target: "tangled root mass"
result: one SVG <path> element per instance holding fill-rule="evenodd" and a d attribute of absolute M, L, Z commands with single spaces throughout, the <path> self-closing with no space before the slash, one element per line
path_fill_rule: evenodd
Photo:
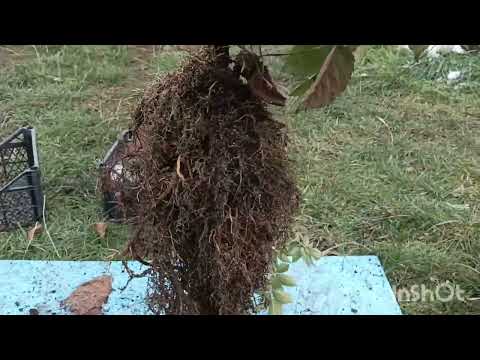
<path fill-rule="evenodd" d="M 181 69 L 160 79 L 145 95 L 134 115 L 135 140 L 137 145 L 134 153 L 129 154 L 128 171 L 136 181 L 131 196 L 124 199 L 126 206 L 134 209 L 133 234 L 128 248 L 133 256 L 149 265 L 149 302 L 151 310 L 159 314 L 244 314 L 254 311 L 254 294 L 265 287 L 273 259 L 274 249 L 283 246 L 287 238 L 292 217 L 297 209 L 298 197 L 287 154 L 287 137 L 284 125 L 274 120 L 262 101 L 254 95 L 239 73 L 229 66 L 229 58 L 211 46 L 204 48 L 187 60 Z"/>

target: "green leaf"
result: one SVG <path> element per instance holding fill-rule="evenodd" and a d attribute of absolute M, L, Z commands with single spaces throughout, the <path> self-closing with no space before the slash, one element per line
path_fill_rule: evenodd
<path fill-rule="evenodd" d="M 288 244 L 287 248 L 288 250 L 289 255 L 290 253 L 294 248 L 298 247 L 299 243 L 299 241 L 297 240 L 296 241 L 292 241 Z M 296 235 L 296 239 L 301 239 L 300 238 L 300 236 L 298 232 Z"/>
<path fill-rule="evenodd" d="M 273 290 L 273 299 L 281 304 L 286 304 L 294 302 L 291 296 L 291 295 L 283 291 L 279 290 Z"/>
<path fill-rule="evenodd" d="M 309 78 L 313 75 L 318 74 L 332 47 L 333 46 L 321 45 L 295 45 L 285 59 L 285 70 L 294 76 L 301 79 Z"/>
<path fill-rule="evenodd" d="M 428 45 L 407 45 L 414 54 L 416 60 L 419 60 L 421 56 L 425 53 L 425 50 L 430 46 Z"/>
<path fill-rule="evenodd" d="M 287 263 L 282 262 L 282 263 L 277 264 L 275 268 L 277 274 L 278 273 L 283 273 L 288 271 L 289 269 L 289 264 Z"/>
<path fill-rule="evenodd" d="M 295 262 L 299 260 L 302 256 L 302 248 L 297 246 L 291 250 L 290 254 L 292 258 L 292 262 Z"/>
<path fill-rule="evenodd" d="M 316 260 L 320 259 L 323 255 L 321 251 L 315 248 L 310 248 L 309 251 L 309 255 L 310 255 Z"/>
<path fill-rule="evenodd" d="M 290 261 L 290 260 L 288 256 L 282 253 L 278 256 L 278 257 L 281 261 L 289 263 Z"/>
<path fill-rule="evenodd" d="M 272 289 L 282 289 L 282 283 L 281 279 L 277 276 L 273 276 L 271 279 L 271 283 Z"/>
<path fill-rule="evenodd" d="M 311 256 L 309 255 L 307 255 L 303 257 L 304 260 L 307 265 L 310 266 L 314 264 Z"/>
<path fill-rule="evenodd" d="M 294 278 L 291 276 L 284 274 L 278 274 L 277 277 L 282 285 L 290 287 L 292 287 L 296 286 L 296 282 Z"/>
<path fill-rule="evenodd" d="M 316 75 L 314 75 L 302 82 L 290 93 L 290 96 L 297 97 L 303 96 L 311 87 L 314 83 L 315 81 Z"/>
<path fill-rule="evenodd" d="M 303 104 L 303 109 L 319 108 L 331 104 L 346 88 L 351 78 L 354 68 L 354 57 L 352 53 L 348 48 L 340 46 L 334 46 L 329 53 L 322 65 L 315 82 L 309 91 Z"/>
<path fill-rule="evenodd" d="M 281 315 L 282 313 L 282 304 L 276 301 L 272 301 L 270 304 L 268 313 L 271 315 Z"/>

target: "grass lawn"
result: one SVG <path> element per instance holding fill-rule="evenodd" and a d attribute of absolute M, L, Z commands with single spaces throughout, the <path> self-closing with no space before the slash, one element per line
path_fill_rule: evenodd
<path fill-rule="evenodd" d="M 393 286 L 406 287 L 417 284 L 432 288 L 448 280 L 466 292 L 467 301 L 400 303 L 405 312 L 412 314 L 480 314 L 480 270 L 480 219 L 478 198 L 480 189 L 480 56 L 452 55 L 414 65 L 409 55 L 388 48 L 374 47 L 357 66 L 353 81 L 346 93 L 328 108 L 294 115 L 289 109 L 279 114 L 292 128 L 292 155 L 298 167 L 298 180 L 303 193 L 303 203 L 299 223 L 306 227 L 311 238 L 322 250 L 334 247 L 337 254 L 374 254 L 380 257 Z M 147 84 L 160 74 L 174 68 L 183 53 L 155 47 L 118 46 L 48 46 L 28 47 L 0 47 L 0 139 L 24 124 L 35 126 L 37 130 L 48 216 L 47 221 L 49 231 L 62 260 L 115 259 L 127 239 L 127 231 L 121 226 L 110 226 L 106 239 L 99 239 L 91 225 L 101 220 L 101 202 L 96 190 L 97 164 L 121 131 L 126 128 L 132 111 Z M 51 240 L 44 233 L 29 244 L 23 230 L 0 234 L 0 259 L 58 259 Z M 464 70 L 463 80 L 449 84 L 445 78 L 450 70 Z"/>

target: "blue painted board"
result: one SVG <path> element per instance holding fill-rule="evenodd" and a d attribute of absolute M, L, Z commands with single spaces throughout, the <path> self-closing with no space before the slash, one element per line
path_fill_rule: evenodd
<path fill-rule="evenodd" d="M 393 291 L 386 277 L 382 266 L 377 256 L 353 256 L 341 257 L 334 256 L 321 258 L 314 266 L 307 266 L 303 261 L 296 263 L 290 267 L 289 274 L 297 280 L 297 287 L 284 289 L 296 300 L 291 304 L 284 305 L 283 313 L 290 314 L 346 315 L 400 315 L 401 311 Z"/>
<path fill-rule="evenodd" d="M 29 314 L 29 309 L 37 309 L 40 314 L 66 314 L 60 307 L 60 302 L 68 297 L 79 285 L 101 275 L 110 274 L 113 278 L 113 290 L 104 308 L 104 315 L 141 315 L 149 313 L 145 301 L 147 280 L 143 278 L 134 278 L 125 290 L 121 290 L 128 280 L 128 276 L 121 262 L 81 261 L 18 261 L 0 260 L 0 315 Z M 323 257 L 312 266 L 308 266 L 301 261 L 291 265 L 288 273 L 296 278 L 298 287 L 285 289 L 294 297 L 295 302 L 284 306 L 284 314 L 361 315 L 400 315 L 401 311 L 379 261 L 375 256 L 349 256 L 345 257 Z M 145 268 L 137 262 L 130 262 L 129 267 L 136 272 L 140 272 Z"/>

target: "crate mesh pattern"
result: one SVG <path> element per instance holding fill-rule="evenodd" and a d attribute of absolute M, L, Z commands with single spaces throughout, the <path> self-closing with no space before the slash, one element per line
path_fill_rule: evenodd
<path fill-rule="evenodd" d="M 28 226 L 42 219 L 43 199 L 40 182 L 40 172 L 36 145 L 35 130 L 32 128 L 22 128 L 0 143 L 0 231 L 10 230 L 20 226 Z"/>
<path fill-rule="evenodd" d="M 0 162 L 1 166 L 0 181 L 0 187 L 2 187 L 19 175 L 27 168 L 29 167 L 28 162 L 27 149 L 20 143 L 13 142 L 15 143 L 10 144 L 14 147 L 7 147 L 3 149 L 0 149 Z"/>

